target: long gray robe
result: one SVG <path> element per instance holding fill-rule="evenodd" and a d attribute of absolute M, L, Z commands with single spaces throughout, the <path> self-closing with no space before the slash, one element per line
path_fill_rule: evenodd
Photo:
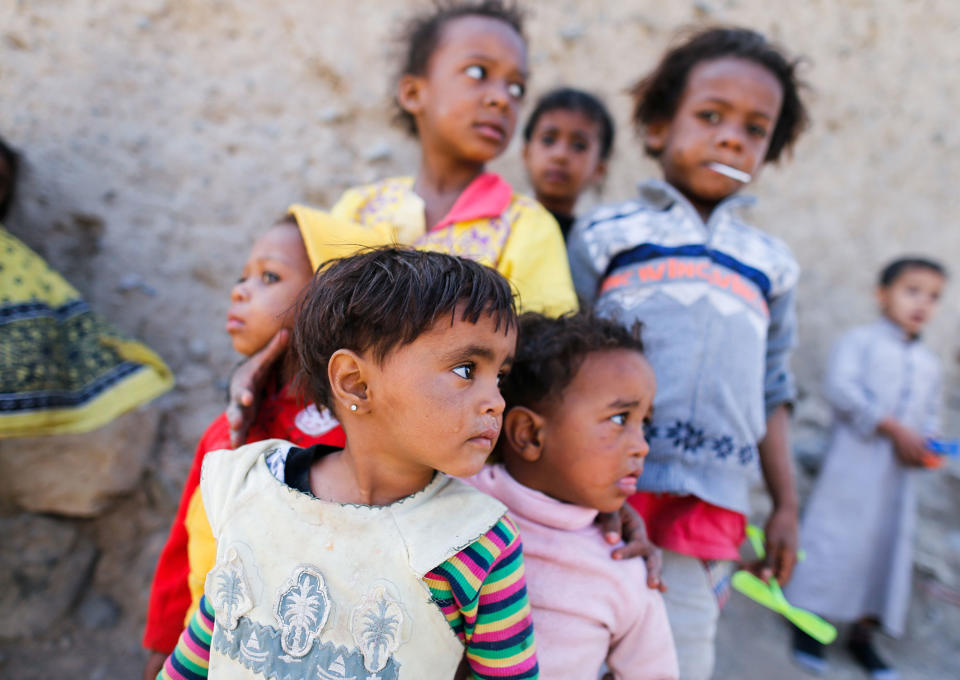
<path fill-rule="evenodd" d="M 878 422 L 888 415 L 923 434 L 936 435 L 938 427 L 940 371 L 938 358 L 918 340 L 910 340 L 898 326 L 885 319 L 851 330 L 836 343 L 829 365 L 824 392 L 836 415 L 831 441 L 819 478 L 807 504 L 799 541 L 808 557 L 798 565 L 786 594 L 790 602 L 838 622 L 855 621 L 867 615 L 878 618 L 887 632 L 897 637 L 903 632 L 910 592 L 915 505 L 914 477 L 919 471 L 899 463 L 890 440 L 875 433 Z"/>

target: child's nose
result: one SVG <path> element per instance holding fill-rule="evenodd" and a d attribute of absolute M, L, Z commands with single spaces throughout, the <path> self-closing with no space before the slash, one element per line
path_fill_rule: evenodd
<path fill-rule="evenodd" d="M 487 394 L 484 406 L 484 412 L 496 416 L 502 415 L 505 409 L 505 401 L 499 389 L 499 385 L 495 383 L 492 390 Z"/>
<path fill-rule="evenodd" d="M 505 82 L 498 82 L 491 79 L 486 90 L 484 103 L 489 106 L 495 106 L 501 108 L 506 108 L 510 102 L 510 96 L 508 90 L 509 85 Z"/>
<path fill-rule="evenodd" d="M 246 289 L 244 281 L 240 281 L 234 285 L 231 291 L 231 301 L 236 302 L 242 301 L 248 299 L 249 293 Z"/>
<path fill-rule="evenodd" d="M 737 151 L 742 151 L 744 144 L 744 139 L 742 133 L 738 130 L 737 126 L 731 125 L 723 125 L 718 129 L 717 136 L 717 144 L 722 148 L 731 149 Z"/>
<path fill-rule="evenodd" d="M 549 149 L 549 158 L 554 161 L 562 162 L 566 162 L 568 158 L 568 149 L 566 145 L 560 142 L 555 142 Z"/>
<path fill-rule="evenodd" d="M 632 452 L 634 456 L 644 458 L 647 456 L 650 450 L 649 444 L 647 440 L 644 427 L 641 426 L 634 429 L 634 437 L 632 443 Z"/>

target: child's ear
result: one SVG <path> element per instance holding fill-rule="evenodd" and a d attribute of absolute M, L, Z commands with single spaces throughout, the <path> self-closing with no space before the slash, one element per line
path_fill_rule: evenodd
<path fill-rule="evenodd" d="M 881 286 L 877 286 L 875 290 L 875 297 L 877 304 L 884 313 L 886 310 L 888 300 L 887 291 L 885 287 Z"/>
<path fill-rule="evenodd" d="M 657 156 L 665 147 L 670 124 L 669 119 L 653 122 L 646 125 L 644 129 L 644 145 L 647 151 L 653 156 Z"/>
<path fill-rule="evenodd" d="M 338 349 L 331 357 L 328 363 L 328 376 L 334 400 L 338 407 L 338 414 L 360 414 L 369 412 L 369 406 L 365 374 L 367 360 L 353 351 L 345 349 Z"/>
<path fill-rule="evenodd" d="M 405 74 L 400 79 L 397 85 L 396 94 L 396 98 L 398 103 L 402 109 L 410 114 L 415 116 L 421 111 L 423 104 L 423 88 L 424 78 L 410 74 Z"/>
<path fill-rule="evenodd" d="M 608 169 L 608 160 L 603 159 L 598 162 L 593 175 L 592 183 L 595 187 L 602 188 L 603 183 L 606 178 Z"/>
<path fill-rule="evenodd" d="M 526 462 L 536 462 L 542 454 L 543 446 L 543 434 L 544 418 L 533 410 L 521 406 L 517 406 L 508 411 L 504 417 L 502 435 L 505 439 L 506 444 L 512 452 Z"/>

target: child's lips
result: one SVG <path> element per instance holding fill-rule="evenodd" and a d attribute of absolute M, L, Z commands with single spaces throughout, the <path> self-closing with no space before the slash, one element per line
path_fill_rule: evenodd
<path fill-rule="evenodd" d="M 469 439 L 469 442 L 491 449 L 496 442 L 500 432 L 499 428 L 488 428 L 478 433 Z"/>
<path fill-rule="evenodd" d="M 506 137 L 506 132 L 504 127 L 497 123 L 491 122 L 479 122 L 474 124 L 474 127 L 480 135 L 480 136 L 498 143 L 502 143 Z"/>
<path fill-rule="evenodd" d="M 228 333 L 233 333 L 238 331 L 242 329 L 245 325 L 244 321 L 238 317 L 231 315 L 229 315 L 226 324 L 226 329 Z"/>
<path fill-rule="evenodd" d="M 618 480 L 616 484 L 621 491 L 627 495 L 633 495 L 636 491 L 638 476 L 632 475 L 628 475 Z"/>
<path fill-rule="evenodd" d="M 553 169 L 545 171 L 543 177 L 546 182 L 557 184 L 566 184 L 569 180 L 569 173 L 562 170 Z"/>

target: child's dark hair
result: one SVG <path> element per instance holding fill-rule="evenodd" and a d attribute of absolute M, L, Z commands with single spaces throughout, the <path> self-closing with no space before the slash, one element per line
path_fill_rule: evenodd
<path fill-rule="evenodd" d="M 301 393 L 307 400 L 335 409 L 328 377 L 328 361 L 337 349 L 347 349 L 360 353 L 369 351 L 377 362 L 382 361 L 392 349 L 412 342 L 446 314 L 453 324 L 458 305 L 462 305 L 461 320 L 475 324 L 482 315 L 492 315 L 496 329 L 505 333 L 517 324 L 517 314 L 510 284 L 497 271 L 473 261 L 446 254 L 393 247 L 365 251 L 351 257 L 333 260 L 323 265 L 302 295 L 298 304 L 292 338 L 292 344 L 300 370 L 297 381 Z"/>
<path fill-rule="evenodd" d="M 442 38 L 444 28 L 450 22 L 461 17 L 474 16 L 485 17 L 501 21 L 511 27 L 523 38 L 523 13 L 514 3 L 504 0 L 435 0 L 431 11 L 412 17 L 399 37 L 398 41 L 402 48 L 402 65 L 397 79 L 405 75 L 424 76 L 430 59 Z M 395 120 L 409 131 L 412 135 L 417 136 L 416 124 L 413 116 L 399 105 L 395 99 Z"/>
<path fill-rule="evenodd" d="M 806 85 L 798 79 L 797 70 L 802 60 L 788 58 L 782 48 L 769 42 L 762 34 L 745 28 L 731 27 L 708 29 L 695 34 L 683 43 L 670 49 L 652 72 L 637 82 L 630 91 L 634 101 L 632 120 L 637 130 L 642 134 L 647 125 L 672 118 L 675 114 L 691 72 L 699 63 L 727 57 L 732 57 L 752 61 L 764 67 L 776 77 L 784 91 L 780 114 L 772 133 L 765 161 L 777 161 L 783 150 L 791 148 L 799 135 L 809 124 L 808 112 L 800 96 L 800 90 Z M 647 154 L 656 157 L 657 152 L 647 147 Z"/>
<path fill-rule="evenodd" d="M 889 287 L 901 276 L 909 270 L 916 269 L 921 269 L 933 272 L 947 279 L 947 272 L 944 266 L 937 261 L 923 257 L 911 256 L 898 258 L 888 263 L 881 271 L 878 280 L 878 285 L 883 288 Z"/>
<path fill-rule="evenodd" d="M 524 406 L 535 409 L 550 405 L 560 398 L 567 386 L 572 382 L 586 357 L 591 353 L 622 349 L 643 353 L 640 324 L 636 323 L 628 329 L 616 321 L 599 317 L 588 309 L 557 318 L 553 318 L 535 313 L 525 313 L 520 317 L 518 345 L 511 371 L 501 383 L 501 391 L 506 403 L 507 410 L 515 406 Z"/>
<path fill-rule="evenodd" d="M 549 91 L 539 99 L 524 128 L 523 135 L 525 142 L 530 142 L 539 119 L 545 114 L 556 110 L 570 111 L 582 114 L 600 127 L 600 156 L 602 160 L 608 159 L 612 150 L 615 133 L 615 124 L 608 110 L 601 100 L 586 91 L 565 87 Z"/>
<path fill-rule="evenodd" d="M 10 173 L 6 196 L 0 202 L 0 220 L 4 219 L 12 205 L 16 186 L 19 164 L 19 154 L 0 137 L 0 159 L 8 166 Z"/>

